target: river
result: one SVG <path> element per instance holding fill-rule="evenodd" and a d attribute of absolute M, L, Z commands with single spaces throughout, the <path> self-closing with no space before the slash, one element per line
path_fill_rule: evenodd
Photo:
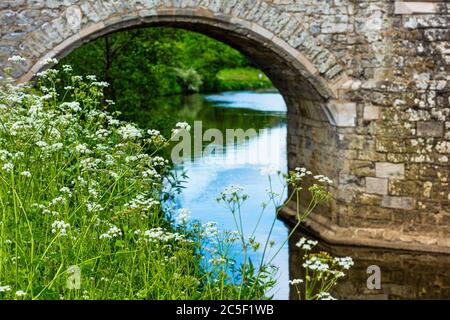
<path fill-rule="evenodd" d="M 224 188 L 230 185 L 240 185 L 249 196 L 243 208 L 244 228 L 247 233 L 251 232 L 261 212 L 261 203 L 267 201 L 268 178 L 260 173 L 261 168 L 271 166 L 283 172 L 287 171 L 286 146 L 286 108 L 283 98 L 275 91 L 252 91 L 247 92 L 229 92 L 211 95 L 193 95 L 185 97 L 178 97 L 171 101 L 171 108 L 179 115 L 180 120 L 193 121 L 202 121 L 202 132 L 215 127 L 225 134 L 226 129 L 254 129 L 258 132 L 254 137 L 236 142 L 234 146 L 219 152 L 184 159 L 184 163 L 173 170 L 179 171 L 186 170 L 188 177 L 183 191 L 177 199 L 178 207 L 189 208 L 194 218 L 204 222 L 215 221 L 222 230 L 236 230 L 234 222 L 230 213 L 215 201 Z M 355 260 L 355 265 L 348 274 L 332 292 L 334 296 L 340 299 L 403 299 L 436 298 L 441 299 L 450 297 L 450 256 L 361 248 L 333 246 L 319 242 L 318 250 L 324 250 L 338 256 L 350 256 Z M 298 231 L 283 247 L 273 263 L 278 267 L 278 284 L 271 294 L 277 299 L 296 299 L 295 292 L 290 292 L 288 281 L 301 276 L 301 256 L 295 244 L 301 235 Z M 265 241 L 276 210 L 272 207 L 263 214 L 260 226 L 255 236 L 256 240 L 261 242 Z M 372 265 L 379 266 L 381 271 L 381 290 L 371 290 L 367 288 L 367 268 Z M 282 221 L 276 221 L 272 238 L 278 245 L 282 245 L 287 239 L 289 228 Z M 272 191 L 281 192 L 284 188 L 284 183 L 272 176 Z M 252 253 L 252 259 L 256 260 L 260 257 L 258 253 Z M 210 142 L 203 142 L 204 147 Z"/>

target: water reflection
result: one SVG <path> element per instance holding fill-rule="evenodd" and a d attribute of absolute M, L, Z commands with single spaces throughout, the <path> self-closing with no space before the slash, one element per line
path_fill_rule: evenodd
<path fill-rule="evenodd" d="M 390 299 L 450 299 L 450 255 L 431 254 L 370 248 L 330 245 L 319 241 L 317 250 L 328 252 L 335 256 L 351 256 L 355 263 L 346 276 L 333 291 L 332 295 L 339 299 L 379 299 L 383 300 Z M 300 251 L 295 245 L 304 233 L 299 231 L 289 240 L 289 271 L 291 279 L 300 278 L 302 274 L 301 266 L 302 262 Z M 372 265 L 380 266 L 381 272 L 381 290 L 368 290 L 367 285 L 367 279 L 373 273 L 367 274 L 367 268 Z M 291 289 L 290 294 L 290 299 L 297 299 L 296 293 Z"/>
<path fill-rule="evenodd" d="M 224 188 L 230 185 L 238 185 L 244 188 L 245 192 L 249 197 L 242 209 L 245 218 L 244 231 L 247 235 L 251 234 L 262 210 L 261 203 L 269 201 L 266 191 L 269 187 L 268 177 L 260 175 L 260 169 L 269 165 L 278 168 L 281 172 L 286 172 L 286 132 L 285 113 L 286 107 L 281 96 L 275 92 L 230 92 L 219 95 L 201 96 L 195 96 L 185 100 L 179 111 L 186 116 L 189 112 L 192 116 L 184 118 L 203 121 L 203 131 L 214 127 L 225 133 L 225 129 L 235 129 L 240 128 L 244 130 L 251 128 L 257 129 L 257 135 L 249 140 L 239 141 L 223 150 L 223 154 L 209 154 L 205 156 L 192 159 L 185 159 L 184 164 L 174 169 L 179 171 L 186 170 L 189 178 L 182 193 L 177 200 L 178 206 L 189 208 L 196 219 L 203 222 L 216 221 L 222 230 L 235 230 L 234 222 L 230 213 L 216 202 L 216 198 Z M 280 284 L 273 293 L 277 299 L 288 299 L 288 248 L 287 242 L 273 263 L 279 267 L 278 279 Z M 265 242 L 271 225 L 275 217 L 275 208 L 268 208 L 263 215 L 255 237 L 256 241 Z M 272 238 L 280 246 L 287 238 L 287 229 L 281 221 L 276 221 Z M 275 176 L 272 185 L 273 191 L 280 192 L 284 189 L 284 183 Z M 253 261 L 257 261 L 261 258 L 260 253 L 251 252 L 250 257 Z M 236 253 L 243 251 L 237 246 Z M 209 143 L 205 142 L 204 147 Z"/>

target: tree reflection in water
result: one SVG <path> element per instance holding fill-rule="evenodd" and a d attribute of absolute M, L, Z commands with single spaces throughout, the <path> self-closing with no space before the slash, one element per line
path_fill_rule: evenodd
<path fill-rule="evenodd" d="M 340 299 L 450 299 L 450 255 L 440 254 L 435 254 L 371 248 L 331 245 L 316 239 L 319 243 L 315 250 L 328 252 L 334 256 L 351 256 L 356 263 L 332 291 L 333 296 Z M 301 237 L 305 236 L 305 232 L 298 232 L 289 240 L 289 271 L 290 279 L 303 278 L 302 268 L 301 253 L 295 245 Z M 367 288 L 367 279 L 372 273 L 367 274 L 367 268 L 372 265 L 378 265 L 381 270 L 381 290 L 371 290 Z M 290 299 L 298 299 L 296 291 L 291 287 Z"/>

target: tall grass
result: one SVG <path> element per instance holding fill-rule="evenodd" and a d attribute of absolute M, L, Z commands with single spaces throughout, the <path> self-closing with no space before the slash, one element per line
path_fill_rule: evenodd
<path fill-rule="evenodd" d="M 275 284 L 275 275 L 271 264 L 273 257 L 264 259 L 270 241 L 270 233 L 263 245 L 262 261 L 256 265 L 245 257 L 243 263 L 236 263 L 234 248 L 236 243 L 240 243 L 244 251 L 259 248 L 254 239 L 243 234 L 240 207 L 246 197 L 240 189 L 227 189 L 218 200 L 231 209 L 231 213 L 238 223 L 237 232 L 219 231 L 213 222 L 204 224 L 189 220 L 187 209 L 176 212 L 165 204 L 177 186 L 176 181 L 167 185 L 171 164 L 157 154 L 170 143 L 156 130 L 144 131 L 133 124 L 117 120 L 103 102 L 103 90 L 108 84 L 90 76 L 73 76 L 71 67 L 67 65 L 60 71 L 49 69 L 37 75 L 37 85 L 15 85 L 11 82 L 4 82 L 0 89 L 0 299 L 266 299 L 268 290 Z M 307 212 L 298 215 L 299 221 L 311 213 L 316 204 L 330 197 L 325 185 L 315 184 L 310 189 L 314 198 Z M 289 199 L 298 195 L 301 180 L 306 173 L 299 169 L 284 177 L 294 190 Z M 180 124 L 173 134 L 186 129 L 186 124 Z M 312 270 L 314 280 L 325 273 Z M 319 296 L 312 294 L 314 287 L 309 287 L 311 299 Z M 319 183 L 328 181 L 318 176 Z"/>

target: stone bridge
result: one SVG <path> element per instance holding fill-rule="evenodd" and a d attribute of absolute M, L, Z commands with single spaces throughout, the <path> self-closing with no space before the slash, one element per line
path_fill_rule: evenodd
<path fill-rule="evenodd" d="M 83 43 L 112 32 L 137 27 L 168 26 L 184 28 L 202 33 L 227 43 L 244 53 L 264 70 L 283 95 L 288 106 L 288 148 L 289 168 L 304 166 L 334 179 L 334 199 L 329 206 L 322 208 L 307 221 L 308 227 L 330 242 L 418 250 L 450 252 L 450 193 L 449 180 L 450 132 L 449 64 L 450 59 L 449 1 L 339 0 L 49 0 L 0 0 L 0 70 L 10 67 L 7 57 L 17 54 L 27 58 L 27 62 L 14 70 L 13 75 L 22 81 L 30 80 L 41 67 L 40 61 L 49 57 L 61 58 Z M 293 217 L 289 209 L 284 216 Z"/>

